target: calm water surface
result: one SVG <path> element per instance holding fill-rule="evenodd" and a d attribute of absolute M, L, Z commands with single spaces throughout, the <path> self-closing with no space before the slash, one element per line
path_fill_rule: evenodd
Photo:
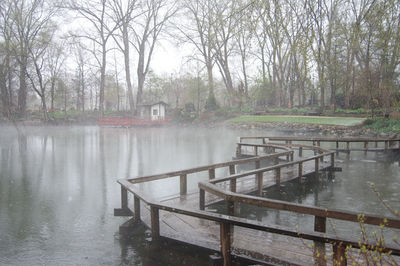
<path fill-rule="evenodd" d="M 230 160 L 234 154 L 237 137 L 243 135 L 277 135 L 277 132 L 255 131 L 242 132 L 237 130 L 221 129 L 167 128 L 128 129 L 89 127 L 8 127 L 2 126 L 0 133 L 0 265 L 114 265 L 118 264 L 151 265 L 207 263 L 207 253 L 194 248 L 156 245 L 149 241 L 149 234 L 144 227 L 139 227 L 132 238 L 124 239 L 119 236 L 118 227 L 127 218 L 113 217 L 113 208 L 120 206 L 120 189 L 116 179 L 154 174 Z M 399 206 L 400 169 L 397 163 L 389 162 L 374 155 L 352 154 L 350 158 L 342 158 L 343 173 L 336 173 L 336 178 L 318 185 L 293 189 L 282 192 L 266 191 L 270 196 L 308 204 L 381 214 L 387 214 L 366 183 L 373 180 L 395 206 Z M 285 224 L 297 223 L 298 219 L 269 211 L 261 213 L 255 210 L 242 208 L 242 215 L 259 220 L 275 221 Z M 151 186 L 143 185 L 147 192 L 159 198 L 178 192 L 179 185 L 177 180 L 155 182 Z M 193 182 L 188 185 L 190 190 L 196 189 L 197 185 Z"/>

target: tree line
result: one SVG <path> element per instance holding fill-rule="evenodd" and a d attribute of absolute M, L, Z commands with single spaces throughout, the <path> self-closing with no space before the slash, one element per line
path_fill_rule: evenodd
<path fill-rule="evenodd" d="M 262 108 L 270 106 L 287 107 L 317 105 L 322 109 L 349 108 L 389 109 L 397 106 L 400 99 L 400 1 L 396 0 L 246 0 L 70 0 L 62 1 L 38 0 L 2 0 L 0 4 L 0 73 L 1 111 L 4 117 L 25 116 L 28 109 L 36 108 L 33 103 L 38 102 L 44 120 L 48 120 L 48 110 L 62 109 L 97 110 L 101 116 L 106 109 L 126 109 L 134 114 L 137 106 L 148 100 L 164 100 L 176 108 L 191 102 L 197 111 L 214 110 L 220 105 L 234 107 L 248 105 Z M 160 43 L 168 41 L 188 51 L 180 73 L 168 76 L 152 72 L 155 50 L 160 48 Z"/>

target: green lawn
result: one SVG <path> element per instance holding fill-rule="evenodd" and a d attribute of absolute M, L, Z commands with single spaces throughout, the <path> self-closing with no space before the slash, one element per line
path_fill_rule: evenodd
<path fill-rule="evenodd" d="M 233 118 L 228 120 L 228 122 L 238 123 L 243 122 L 286 122 L 291 123 L 314 124 L 335 125 L 344 126 L 352 126 L 360 124 L 365 120 L 365 118 L 343 117 L 330 117 L 308 116 L 295 116 L 277 115 L 273 115 L 253 116 L 247 115 L 245 116 L 241 116 Z"/>

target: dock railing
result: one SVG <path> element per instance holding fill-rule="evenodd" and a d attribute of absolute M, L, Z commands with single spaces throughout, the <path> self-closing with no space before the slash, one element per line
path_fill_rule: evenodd
<path fill-rule="evenodd" d="M 378 216 L 353 212 L 336 210 L 330 210 L 322 208 L 297 204 L 240 194 L 235 191 L 235 183 L 237 179 L 255 174 L 258 180 L 262 179 L 263 173 L 275 170 L 277 177 L 281 168 L 296 165 L 300 169 L 303 162 L 314 160 L 316 173 L 319 169 L 319 162 L 326 156 L 331 157 L 331 167 L 334 167 L 334 152 L 318 147 L 289 143 L 283 145 L 257 144 L 256 149 L 283 149 L 283 152 L 257 157 L 243 159 L 162 174 L 132 179 L 122 179 L 117 181 L 121 186 L 121 208 L 114 211 L 115 216 L 133 216 L 134 221 L 141 221 L 141 202 L 148 205 L 150 209 L 151 229 L 152 238 L 156 241 L 160 236 L 160 210 L 189 216 L 218 223 L 220 228 L 220 244 L 224 265 L 231 265 L 233 226 L 240 227 L 287 236 L 299 239 L 314 241 L 321 255 L 325 252 L 325 244 L 332 245 L 334 265 L 347 265 L 346 251 L 350 248 L 360 249 L 400 256 L 400 246 L 393 244 L 383 243 L 378 241 L 365 244 L 353 239 L 330 234 L 326 232 L 327 219 L 333 219 L 379 226 L 383 225 L 388 228 L 400 229 L 400 220 L 395 218 Z M 199 202 L 199 210 L 189 209 L 161 202 L 143 192 L 134 184 L 174 177 L 180 177 L 180 194 L 184 196 L 187 192 L 187 175 L 207 170 L 209 174 L 209 181 L 197 183 L 200 191 Z M 314 216 L 314 231 L 300 231 L 294 228 L 274 224 L 272 225 L 233 216 L 235 203 L 244 203 L 269 208 Z M 240 173 L 235 173 L 235 165 L 254 162 L 259 168 L 261 160 L 273 159 L 283 156 L 293 160 L 293 150 L 289 147 L 307 149 L 313 149 L 317 155 L 294 161 L 289 160 L 283 163 Z M 228 215 L 213 213 L 205 211 L 205 192 L 212 194 L 228 202 Z M 216 179 L 215 169 L 227 166 L 231 175 Z M 222 189 L 216 184 L 227 181 L 231 182 L 228 190 Z M 128 205 L 128 193 L 133 194 L 133 211 Z M 241 146 L 249 144 L 240 143 Z M 259 189 L 262 181 L 259 181 Z"/>

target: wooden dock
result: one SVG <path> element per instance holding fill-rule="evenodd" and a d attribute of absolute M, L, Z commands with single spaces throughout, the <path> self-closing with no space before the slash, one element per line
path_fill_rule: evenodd
<path fill-rule="evenodd" d="M 286 139 L 284 143 L 270 143 L 271 137 L 253 137 L 252 142 L 262 140 L 259 144 L 242 142 L 251 138 L 241 138 L 237 146 L 236 157 L 246 156 L 241 159 L 162 174 L 131 179 L 123 179 L 118 181 L 121 186 L 121 208 L 115 209 L 115 216 L 134 216 L 119 228 L 124 232 L 140 220 L 151 229 L 153 242 L 163 237 L 219 251 L 224 265 L 230 265 L 232 256 L 243 257 L 259 263 L 303 265 L 323 265 L 335 263 L 343 265 L 347 262 L 361 262 L 364 258 L 358 255 L 360 246 L 357 239 L 348 239 L 326 233 L 327 219 L 332 219 L 358 223 L 360 218 L 359 214 L 345 211 L 332 210 L 268 199 L 260 197 L 264 188 L 275 186 L 279 186 L 284 182 L 295 180 L 302 182 L 307 175 L 317 179 L 321 178 L 320 172 L 340 170 L 335 165 L 335 151 L 316 146 L 292 143 L 301 140 Z M 241 218 L 235 216 L 242 203 L 261 207 L 314 216 L 314 231 L 309 232 L 296 228 L 290 228 L 274 224 L 266 224 L 259 221 Z M 179 194 L 166 198 L 156 198 L 141 191 L 139 184 L 169 178 L 179 178 Z M 385 218 L 386 227 L 400 229 L 400 220 L 370 215 L 363 215 L 363 223 L 379 226 Z M 362 250 L 379 251 L 383 253 L 391 251 L 391 256 L 400 255 L 400 248 L 392 243 L 369 243 Z M 188 184 L 191 180 L 191 175 L 206 171 L 208 179 L 197 183 L 199 191 L 187 191 Z M 226 201 L 226 215 L 209 211 L 207 206 L 218 201 Z M 216 177 L 217 168 L 226 168 L 229 172 L 228 176 Z M 250 170 L 241 171 L 243 165 L 247 169 L 251 166 Z M 129 200 L 128 194 L 133 195 L 133 200 Z M 257 196 L 248 195 L 254 191 Z"/>

